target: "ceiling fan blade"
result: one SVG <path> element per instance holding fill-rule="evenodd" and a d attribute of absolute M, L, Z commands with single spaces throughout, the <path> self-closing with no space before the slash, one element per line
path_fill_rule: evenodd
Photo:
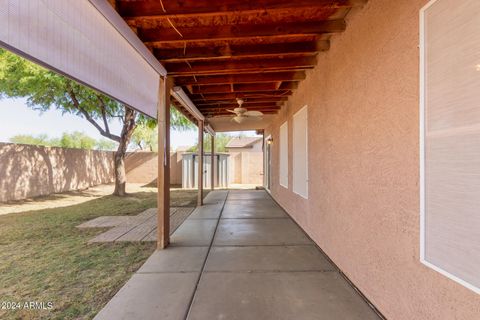
<path fill-rule="evenodd" d="M 234 110 L 228 109 L 226 109 L 226 111 L 236 114 L 238 113 Z"/>
<path fill-rule="evenodd" d="M 254 117 L 259 117 L 263 116 L 263 113 L 259 111 L 248 111 L 244 113 L 245 116 Z"/>
<path fill-rule="evenodd" d="M 241 116 L 236 116 L 235 118 L 234 116 L 232 120 L 238 123 L 239 124 L 243 123 L 245 119 L 245 117 Z"/>
<path fill-rule="evenodd" d="M 247 110 L 247 109 L 239 107 L 238 107 L 233 110 L 233 111 L 238 114 L 242 114 L 248 111 Z"/>

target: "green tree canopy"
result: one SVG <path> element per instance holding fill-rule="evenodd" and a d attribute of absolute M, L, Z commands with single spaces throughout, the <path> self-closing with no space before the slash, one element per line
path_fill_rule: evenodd
<path fill-rule="evenodd" d="M 152 126 L 145 123 L 140 123 L 133 134 L 132 139 L 132 144 L 137 147 L 141 150 L 158 151 L 158 137 L 157 126 Z"/>
<path fill-rule="evenodd" d="M 17 135 L 10 138 L 10 142 L 20 144 L 38 145 L 42 146 L 59 147 L 68 148 L 89 149 L 109 151 L 115 150 L 116 146 L 115 142 L 105 139 L 96 140 L 82 132 L 75 131 L 71 133 L 63 133 L 60 138 L 49 138 L 47 134 L 33 135 Z"/>
<path fill-rule="evenodd" d="M 49 139 L 48 135 L 44 134 L 40 134 L 35 136 L 33 135 L 16 135 L 10 138 L 9 141 L 13 143 L 20 144 L 34 145 L 45 146 L 55 146 L 51 143 L 55 143 L 55 141 L 51 141 L 51 139 Z"/>
<path fill-rule="evenodd" d="M 215 152 L 226 152 L 226 146 L 231 139 L 235 137 L 232 135 L 227 134 L 223 133 L 217 133 L 215 136 Z M 204 134 L 204 152 L 211 152 L 211 135 L 207 134 Z M 188 149 L 188 151 L 193 152 L 197 152 L 198 150 L 198 144 Z M 239 137 L 244 136 L 241 134 L 237 136 Z"/>

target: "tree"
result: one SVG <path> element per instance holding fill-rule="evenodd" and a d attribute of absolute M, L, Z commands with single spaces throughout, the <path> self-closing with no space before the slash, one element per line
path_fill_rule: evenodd
<path fill-rule="evenodd" d="M 86 149 L 103 150 L 107 151 L 114 150 L 116 146 L 115 142 L 105 139 L 96 140 L 81 132 L 76 131 L 71 133 L 63 133 L 61 138 L 50 138 L 45 134 L 41 134 L 36 136 L 32 135 L 18 135 L 14 136 L 9 139 L 10 142 L 20 144 L 37 145 L 53 147 L 71 148 Z"/>
<path fill-rule="evenodd" d="M 126 195 L 126 178 L 124 162 L 126 151 L 134 131 L 139 123 L 151 123 L 153 120 L 141 115 L 133 109 L 110 98 L 96 91 L 77 83 L 70 79 L 43 68 L 5 50 L 0 49 L 0 98 L 16 98 L 20 97 L 27 98 L 27 105 L 35 110 L 44 111 L 54 108 L 60 110 L 63 114 L 68 113 L 75 114 L 84 118 L 99 131 L 101 135 L 119 144 L 114 157 L 115 174 L 115 186 L 114 195 Z M 123 128 L 119 134 L 115 134 L 110 131 L 109 122 L 113 118 L 121 122 Z M 181 127 L 184 123 L 177 123 Z M 171 124 L 176 125 L 175 120 Z"/>
<path fill-rule="evenodd" d="M 226 146 L 228 143 L 234 136 L 223 133 L 217 133 L 215 136 L 215 152 L 226 152 Z M 204 137 L 204 152 L 211 152 L 211 135 L 207 134 Z M 188 149 L 188 151 L 193 152 L 197 152 L 198 150 L 198 144 Z M 239 137 L 243 136 L 240 133 Z"/>
<path fill-rule="evenodd" d="M 69 133 L 63 133 L 61 138 L 60 139 L 60 146 L 64 148 L 68 148 L 89 149 L 94 149 L 96 143 L 95 139 L 92 138 L 81 132 L 75 131 L 77 132 Z"/>
<path fill-rule="evenodd" d="M 20 144 L 34 145 L 49 146 L 53 146 L 51 141 L 46 134 L 41 134 L 36 136 L 30 135 L 17 135 L 10 138 L 9 141 L 13 143 Z"/>
<path fill-rule="evenodd" d="M 132 137 L 132 144 L 137 147 L 141 150 L 157 151 L 158 147 L 158 134 L 156 125 L 153 126 L 147 123 L 143 123 L 138 125 Z"/>
<path fill-rule="evenodd" d="M 135 130 L 131 141 L 133 145 L 141 150 L 147 150 L 156 152 L 158 149 L 158 130 L 156 122 L 150 122 L 148 123 L 140 123 Z M 195 128 L 195 125 L 189 120 L 179 111 L 173 106 L 170 109 L 170 118 L 171 128 L 178 130 L 189 130 Z"/>
<path fill-rule="evenodd" d="M 96 150 L 111 151 L 117 148 L 117 144 L 113 141 L 111 141 L 103 138 L 96 141 L 95 148 Z"/>

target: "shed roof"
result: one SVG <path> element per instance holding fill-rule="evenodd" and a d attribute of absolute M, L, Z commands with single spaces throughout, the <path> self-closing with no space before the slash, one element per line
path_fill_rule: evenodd
<path fill-rule="evenodd" d="M 242 148 L 253 147 L 253 144 L 262 139 L 262 137 L 237 137 L 232 139 L 227 143 L 226 148 Z"/>

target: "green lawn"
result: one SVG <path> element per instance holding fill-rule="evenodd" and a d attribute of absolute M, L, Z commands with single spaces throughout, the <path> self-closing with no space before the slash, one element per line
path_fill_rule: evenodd
<path fill-rule="evenodd" d="M 53 302 L 53 310 L 0 310 L 0 319 L 91 319 L 111 298 L 155 249 L 155 243 L 135 243 L 87 244 L 87 241 L 106 229 L 78 229 L 74 227 L 97 216 L 112 215 L 134 215 L 148 208 L 156 207 L 156 193 L 148 192 L 137 192 L 125 198 L 106 196 L 79 204 L 66 207 L 16 213 L 0 216 L 0 302 Z M 196 192 L 192 191 L 172 191 L 172 206 L 178 202 L 194 205 Z"/>

